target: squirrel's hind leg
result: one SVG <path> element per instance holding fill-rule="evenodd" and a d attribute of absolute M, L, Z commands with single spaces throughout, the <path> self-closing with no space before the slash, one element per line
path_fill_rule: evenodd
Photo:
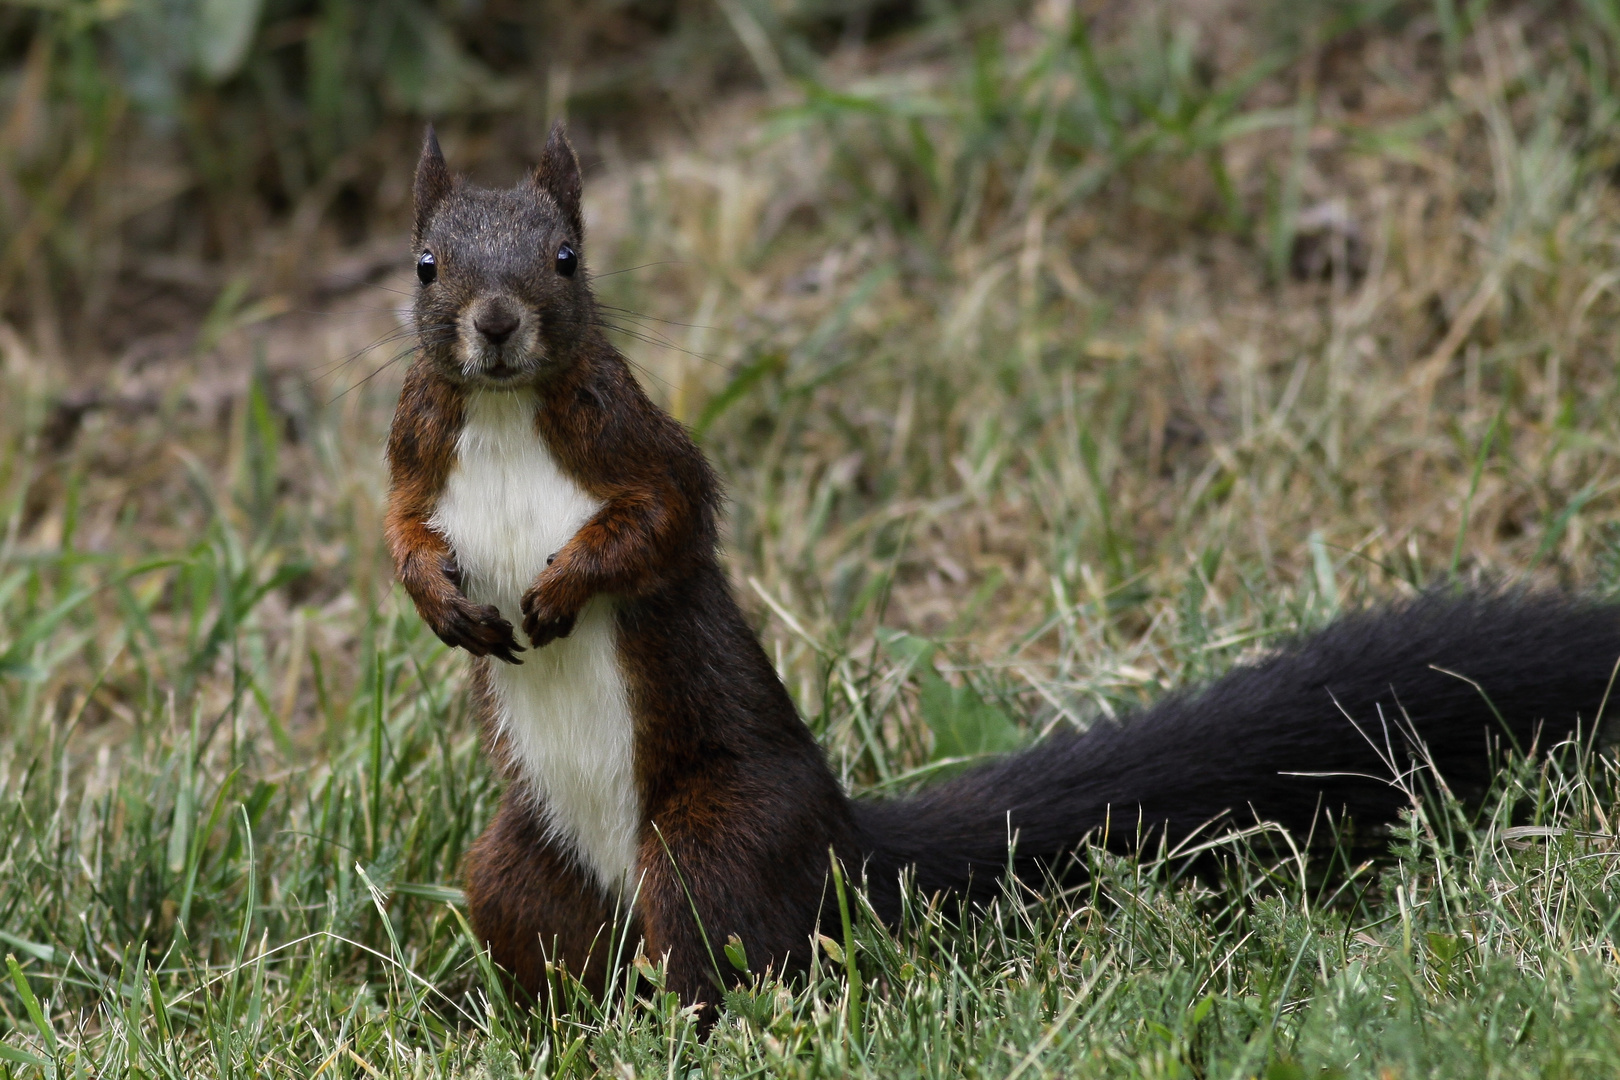
<path fill-rule="evenodd" d="M 473 845 L 465 860 L 465 895 L 474 932 L 490 949 L 492 958 L 528 997 L 538 1001 L 551 990 L 546 967 L 548 961 L 582 983 L 592 994 L 600 996 L 620 939 L 636 940 L 635 928 L 625 926 L 629 914 L 610 900 L 595 879 L 549 839 L 534 807 L 521 791 L 508 791 L 495 819 Z"/>

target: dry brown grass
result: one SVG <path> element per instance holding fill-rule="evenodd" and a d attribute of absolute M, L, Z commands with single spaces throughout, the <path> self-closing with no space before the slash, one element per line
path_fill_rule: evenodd
<path fill-rule="evenodd" d="M 1092 94 L 1074 64 L 1055 63 L 1071 14 L 1053 2 L 1008 25 L 977 91 L 956 42 L 936 35 L 835 58 L 820 97 L 792 89 L 720 103 L 696 130 L 640 160 L 608 157 L 589 179 L 590 257 L 623 339 L 654 395 L 704 435 L 730 482 L 735 576 L 808 712 L 821 711 L 827 657 L 866 657 L 879 623 L 952 640 L 955 658 L 1002 671 L 988 682 L 1039 713 L 1087 695 L 1104 706 L 1206 666 L 1191 638 L 1243 644 L 1262 629 L 1462 573 L 1502 581 L 1599 582 L 1616 496 L 1614 449 L 1617 197 L 1600 164 L 1603 140 L 1572 120 L 1594 100 L 1571 61 L 1566 20 L 1525 8 L 1494 9 L 1469 36 L 1448 75 L 1432 21 L 1422 14 L 1341 34 L 1259 80 L 1237 102 L 1256 130 L 1224 129 L 1201 145 L 1138 120 L 1153 146 L 1132 156 L 1080 146 L 1054 121 Z M 276 725 L 308 731 L 316 719 L 308 653 L 354 660 L 371 611 L 397 605 L 376 547 L 381 441 L 399 374 L 404 273 L 340 293 L 341 278 L 382 265 L 376 240 L 336 267 L 331 233 L 313 230 L 308 257 L 288 257 L 285 238 L 263 247 L 323 288 L 225 291 L 195 336 L 183 324 L 134 341 L 115 364 L 83 367 L 15 330 L 6 334 L 11 560 L 54 555 L 72 517 L 75 550 L 116 562 L 188 549 L 219 518 L 265 573 L 298 561 L 309 568 L 262 600 L 254 621 Z M 1288 34 L 1238 5 L 1211 4 L 1185 11 L 1111 15 L 1094 26 L 1108 77 L 1199 103 Z M 1327 278 L 1276 277 L 1293 212 L 1335 205 L 1354 236 L 1326 235 Z M 99 644 L 53 668 L 45 698 L 69 703 L 125 632 L 109 593 L 81 632 Z M 450 156 L 484 176 L 516 171 L 496 145 L 449 132 Z M 129 656 L 111 663 L 95 701 L 111 720 L 137 695 Z M 275 505 L 253 503 L 252 460 L 275 435 Z M 190 625 L 153 593 L 153 642 L 178 641 Z M 255 369 L 268 413 L 259 436 L 251 413 Z M 1190 84 L 1172 79 L 1176 43 L 1186 46 Z M 742 371 L 741 391 L 715 416 L 712 405 Z M 213 694 L 233 694 L 223 658 Z"/>
<path fill-rule="evenodd" d="M 1288 595 L 1342 603 L 1401 593 L 1455 571 L 1498 581 L 1596 582 L 1614 504 L 1615 191 L 1567 123 L 1576 98 L 1562 20 L 1508 8 L 1481 22 L 1449 80 L 1436 71 L 1438 43 L 1425 19 L 1342 39 L 1252 90 L 1255 109 L 1314 94 L 1312 123 L 1233 138 L 1218 149 L 1244 214 L 1263 219 L 1268 189 L 1295 183 L 1301 208 L 1342 205 L 1364 249 L 1365 272 L 1306 282 L 1272 279 L 1266 224 L 1234 231 L 1205 160 L 1167 153 L 1129 163 L 1087 198 L 1073 198 L 1080 166 L 1012 155 L 931 190 L 906 174 L 901 122 L 847 113 L 824 125 L 728 115 L 700 143 L 596 180 L 593 221 L 621 265 L 676 260 L 611 287 L 627 306 L 714 330 L 664 332 L 696 354 L 634 349 L 655 388 L 690 421 L 740 364 L 776 353 L 781 367 L 715 427 L 709 443 L 732 477 L 738 578 L 751 578 L 823 634 L 845 617 L 862 585 L 893 566 L 888 622 L 958 638 L 980 659 L 1013 663 L 1021 679 L 1098 680 L 1163 677 L 1189 575 L 1203 576 L 1200 604 L 1213 620 L 1247 624 Z M 959 70 L 875 56 L 846 74 L 845 88 L 914 112 L 966 113 Z M 1007 31 L 1006 86 L 1038 67 L 1063 22 L 1060 4 Z M 1085 94 L 1075 78 L 1031 77 L 1005 128 Z M 1167 28 L 1196 42 L 1255 41 L 1240 5 L 1211 5 L 1204 26 Z M 939 160 L 966 160 L 971 123 L 935 125 Z M 872 206 L 880 199 L 912 211 L 909 235 Z M 994 588 L 969 630 L 957 621 L 987 582 Z M 1231 72 L 1243 61 L 1213 45 L 1208 61 Z"/>

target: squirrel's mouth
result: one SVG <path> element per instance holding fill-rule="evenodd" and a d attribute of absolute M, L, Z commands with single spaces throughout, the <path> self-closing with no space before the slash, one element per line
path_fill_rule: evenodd
<path fill-rule="evenodd" d="M 464 376 L 474 381 L 494 385 L 512 384 L 532 378 L 536 370 L 536 357 L 528 352 L 515 349 L 497 349 L 469 350 L 462 363 Z"/>

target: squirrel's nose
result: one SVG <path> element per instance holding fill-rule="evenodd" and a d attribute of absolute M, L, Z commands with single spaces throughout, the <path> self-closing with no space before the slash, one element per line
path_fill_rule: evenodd
<path fill-rule="evenodd" d="M 493 344 L 502 344 L 518 327 L 520 321 L 519 317 L 504 305 L 492 304 L 479 312 L 474 321 L 475 329 Z"/>

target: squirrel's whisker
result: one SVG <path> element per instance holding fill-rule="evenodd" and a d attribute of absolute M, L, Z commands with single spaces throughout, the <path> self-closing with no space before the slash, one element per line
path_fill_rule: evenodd
<path fill-rule="evenodd" d="M 668 325 L 691 329 L 699 329 L 713 331 L 719 329 L 710 325 L 687 323 L 650 315 L 619 306 L 599 303 L 598 307 L 603 310 L 615 312 L 626 317 L 662 323 Z"/>
<path fill-rule="evenodd" d="M 333 375 L 369 352 L 397 341 L 418 338 L 418 331 L 411 328 L 399 328 L 348 354 L 344 357 L 313 372 L 310 377 L 317 381 Z M 423 333 L 428 333 L 449 328 L 454 328 L 454 324 L 449 323 L 426 327 Z M 423 340 L 422 344 L 435 344 L 439 342 Z"/>
<path fill-rule="evenodd" d="M 379 374 L 416 350 L 416 346 L 412 345 L 398 352 L 365 376 L 338 393 L 326 402 L 328 408 L 352 391 L 362 388 Z"/>
<path fill-rule="evenodd" d="M 642 269 L 653 267 L 671 265 L 688 265 L 685 260 L 661 260 L 600 274 L 592 274 L 592 281 L 633 272 Z"/>

